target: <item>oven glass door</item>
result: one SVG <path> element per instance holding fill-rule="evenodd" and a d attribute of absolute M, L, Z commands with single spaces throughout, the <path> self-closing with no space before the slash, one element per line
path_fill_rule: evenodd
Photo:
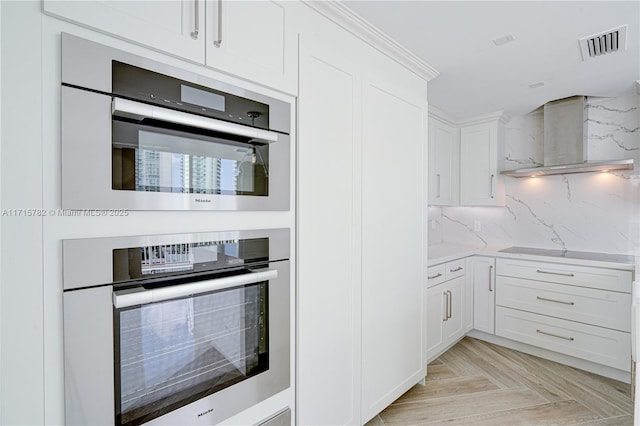
<path fill-rule="evenodd" d="M 257 143 L 249 138 L 209 131 L 196 132 L 183 126 L 152 123 L 148 124 L 115 117 L 112 121 L 112 188 L 116 190 L 181 193 L 235 195 L 268 196 L 269 143 Z"/>
<path fill-rule="evenodd" d="M 268 327 L 268 281 L 176 299 L 118 309 L 114 307 L 114 339 L 116 424 L 127 425 L 141 424 L 211 394 L 263 372 L 269 368 Z"/>

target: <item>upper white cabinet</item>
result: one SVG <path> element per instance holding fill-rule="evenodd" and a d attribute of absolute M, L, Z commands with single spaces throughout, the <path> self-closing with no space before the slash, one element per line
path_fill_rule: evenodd
<path fill-rule="evenodd" d="M 297 93 L 297 14 L 298 2 L 262 0 L 241 1 L 229 0 L 181 0 L 121 1 L 117 0 L 73 1 L 44 0 L 44 12 L 72 22 L 182 58 L 292 94 Z"/>
<path fill-rule="evenodd" d="M 161 0 L 139 1 L 102 0 L 86 1 L 68 1 L 44 0 L 44 12 L 102 32 L 138 43 L 195 62 L 204 64 L 205 58 L 205 0 Z"/>
<path fill-rule="evenodd" d="M 459 143 L 459 134 L 460 130 L 456 127 L 451 125 L 430 115 L 429 120 L 429 205 L 438 205 L 451 206 L 459 204 L 459 160 L 460 156 Z"/>
<path fill-rule="evenodd" d="M 501 206 L 505 204 L 503 182 L 498 169 L 498 159 L 503 149 L 504 124 L 499 118 L 462 127 L 460 131 L 460 204 L 471 206 Z"/>
<path fill-rule="evenodd" d="M 298 2 L 290 1 L 253 0 L 249 1 L 227 0 L 207 0 L 206 65 L 236 75 L 294 94 L 297 92 L 297 14 Z"/>

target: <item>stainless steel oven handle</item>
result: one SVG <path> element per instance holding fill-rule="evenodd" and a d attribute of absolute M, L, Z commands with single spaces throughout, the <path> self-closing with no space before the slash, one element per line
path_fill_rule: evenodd
<path fill-rule="evenodd" d="M 132 306 L 146 304 L 174 299 L 187 296 L 200 294 L 206 292 L 225 289 L 248 284 L 271 280 L 277 278 L 278 274 L 277 270 L 271 269 L 265 269 L 250 273 L 215 279 L 188 284 L 165 287 L 147 290 L 128 292 L 124 291 L 120 294 L 116 293 L 113 294 L 113 304 L 115 308 L 119 309 Z"/>
<path fill-rule="evenodd" d="M 164 108 L 120 98 L 114 98 L 112 102 L 112 115 L 139 120 L 146 118 L 150 118 L 171 123 L 179 124 L 221 132 L 235 135 L 249 137 L 262 142 L 276 142 L 278 139 L 278 134 L 274 132 L 236 124 L 210 118 Z"/>

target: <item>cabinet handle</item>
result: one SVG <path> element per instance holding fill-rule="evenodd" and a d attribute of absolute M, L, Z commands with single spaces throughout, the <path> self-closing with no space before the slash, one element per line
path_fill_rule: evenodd
<path fill-rule="evenodd" d="M 542 331 L 540 329 L 536 329 L 536 332 L 541 334 L 550 336 L 566 340 L 570 341 L 574 341 L 574 338 L 572 337 L 568 337 L 555 334 Z"/>
<path fill-rule="evenodd" d="M 222 4 L 223 0 L 218 0 L 218 12 L 217 33 L 217 39 L 213 43 L 215 47 L 221 47 L 222 39 Z"/>
<path fill-rule="evenodd" d="M 492 279 L 493 273 L 492 275 L 493 265 L 490 265 L 489 268 L 489 291 L 491 292 L 493 291 L 492 286 Z"/>
<path fill-rule="evenodd" d="M 448 290 L 447 292 L 448 294 L 448 298 L 447 296 L 448 302 L 448 317 L 446 318 L 450 319 L 452 316 L 452 295 L 451 291 Z"/>
<path fill-rule="evenodd" d="M 538 269 L 537 271 L 538 273 L 547 274 L 557 275 L 570 277 L 574 277 L 575 275 L 572 273 L 562 273 L 558 272 L 546 271 Z"/>
<path fill-rule="evenodd" d="M 441 176 L 440 174 L 436 174 L 437 180 L 437 198 L 440 198 L 441 196 Z"/>
<path fill-rule="evenodd" d="M 190 33 L 191 37 L 194 39 L 198 39 L 199 31 L 199 6 L 200 0 L 194 0 L 195 11 L 194 12 L 194 31 Z"/>
<path fill-rule="evenodd" d="M 457 272 L 463 269 L 463 268 L 459 266 L 460 267 L 458 267 L 455 269 L 450 269 L 450 272 Z"/>
<path fill-rule="evenodd" d="M 537 299 L 540 300 L 553 302 L 562 304 L 571 305 L 575 305 L 575 303 L 574 302 L 570 302 L 558 300 L 550 299 L 537 296 Z"/>
<path fill-rule="evenodd" d="M 449 319 L 448 312 L 448 292 L 443 292 L 443 296 L 445 297 L 445 310 L 444 315 L 443 322 L 445 322 Z"/>
<path fill-rule="evenodd" d="M 493 174 L 491 174 L 490 179 L 490 198 L 494 198 L 494 194 L 493 185 L 495 175 Z"/>
<path fill-rule="evenodd" d="M 442 274 L 441 273 L 437 273 L 437 274 L 432 276 L 428 276 L 428 279 L 434 279 L 442 276 Z"/>

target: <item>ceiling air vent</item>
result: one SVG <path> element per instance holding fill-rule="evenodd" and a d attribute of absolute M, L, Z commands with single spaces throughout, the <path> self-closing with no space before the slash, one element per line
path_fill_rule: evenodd
<path fill-rule="evenodd" d="M 627 25 L 623 26 L 579 39 L 579 44 L 581 49 L 583 61 L 592 58 L 606 54 L 624 50 L 626 49 L 626 37 Z"/>

